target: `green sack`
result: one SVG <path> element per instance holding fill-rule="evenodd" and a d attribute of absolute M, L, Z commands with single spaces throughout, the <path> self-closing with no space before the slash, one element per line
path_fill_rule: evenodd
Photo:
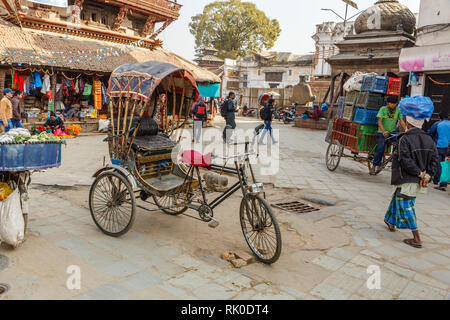
<path fill-rule="evenodd" d="M 88 84 L 85 84 L 85 86 L 84 90 L 82 94 L 84 96 L 90 96 L 92 92 L 92 85 Z"/>
<path fill-rule="evenodd" d="M 446 183 L 450 182 L 450 161 L 446 161 L 441 163 L 442 170 L 440 183 Z"/>

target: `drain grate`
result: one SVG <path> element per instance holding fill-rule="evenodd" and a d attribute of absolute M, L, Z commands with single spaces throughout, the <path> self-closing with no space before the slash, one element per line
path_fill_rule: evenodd
<path fill-rule="evenodd" d="M 320 211 L 320 209 L 318 209 L 308 204 L 305 204 L 298 201 L 292 201 L 294 202 L 281 203 L 273 205 L 276 208 L 298 214 L 304 214 L 313 212 Z"/>
<path fill-rule="evenodd" d="M 6 284 L 4 284 L 0 283 L 0 296 L 1 296 L 7 292 L 9 291 L 9 286 Z"/>

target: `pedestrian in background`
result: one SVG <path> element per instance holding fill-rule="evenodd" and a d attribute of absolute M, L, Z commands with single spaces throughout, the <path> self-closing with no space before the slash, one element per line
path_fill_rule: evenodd
<path fill-rule="evenodd" d="M 22 118 L 21 115 L 21 100 L 23 99 L 23 95 L 22 91 L 18 90 L 14 93 L 13 99 L 12 97 L 11 101 L 13 110 L 13 116 L 11 121 L 12 123 L 12 128 L 23 128 L 22 124 L 21 123 Z"/>
<path fill-rule="evenodd" d="M 265 126 L 263 133 L 259 141 L 260 145 L 264 145 L 264 141 L 265 135 L 269 132 L 271 138 L 273 143 L 276 144 L 277 142 L 274 138 L 273 134 L 273 130 L 271 125 L 273 120 L 273 114 L 275 110 L 275 100 L 270 98 L 263 108 L 260 113 L 261 115 L 261 119 L 264 120 Z"/>
<path fill-rule="evenodd" d="M 234 129 L 236 128 L 235 115 L 237 111 L 234 102 L 234 100 L 236 97 L 234 92 L 230 92 L 227 99 L 224 101 L 221 107 L 221 113 L 223 117 L 224 117 L 226 121 L 226 125 L 223 132 L 223 139 L 224 143 L 229 143 Z"/>
<path fill-rule="evenodd" d="M 429 183 L 437 172 L 439 164 L 437 148 L 431 137 L 421 129 L 425 120 L 420 120 L 407 116 L 406 120 L 407 132 L 399 136 L 399 142 L 394 151 L 391 183 L 394 187 L 394 192 L 392 200 L 384 220 L 390 231 L 395 233 L 396 229 L 410 229 L 413 234 L 413 239 L 405 239 L 404 243 L 416 248 L 422 248 L 422 243 L 418 228 L 415 207 L 416 198 L 421 193 L 425 193 Z"/>
<path fill-rule="evenodd" d="M 428 133 L 432 137 L 436 144 L 439 156 L 439 161 L 444 162 L 446 158 L 447 152 L 450 145 L 450 115 L 445 114 L 441 112 L 440 117 L 441 121 L 434 124 Z M 433 183 L 438 186 L 434 188 L 442 191 L 447 191 L 448 183 L 446 182 L 440 183 L 442 171 L 442 167 L 443 166 L 439 165 L 437 174 L 435 175 Z"/>
<path fill-rule="evenodd" d="M 194 123 L 193 128 L 193 142 L 199 143 L 201 139 L 202 130 L 204 121 L 208 120 L 207 119 L 207 107 L 205 101 L 205 100 L 201 95 L 197 100 L 195 104 L 193 106 L 191 111 L 193 116 Z"/>
<path fill-rule="evenodd" d="M 3 92 L 4 96 L 0 102 L 0 123 L 4 128 L 5 132 L 7 132 L 12 129 L 12 124 L 11 120 L 13 116 L 12 100 L 14 95 L 14 91 L 10 88 L 6 88 Z"/>

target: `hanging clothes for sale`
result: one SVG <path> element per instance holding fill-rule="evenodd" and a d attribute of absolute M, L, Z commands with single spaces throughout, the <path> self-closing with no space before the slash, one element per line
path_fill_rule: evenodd
<path fill-rule="evenodd" d="M 32 78 L 28 77 L 24 79 L 24 88 L 23 92 L 24 96 L 26 96 L 30 95 L 31 89 L 31 79 Z"/>
<path fill-rule="evenodd" d="M 33 74 L 34 82 L 34 88 L 42 88 L 42 82 L 40 74 L 38 72 L 34 72 Z"/>
<path fill-rule="evenodd" d="M 92 85 L 91 85 L 87 83 L 86 83 L 84 87 L 84 90 L 82 94 L 84 96 L 90 96 L 92 93 Z"/>
<path fill-rule="evenodd" d="M 100 80 L 94 80 L 93 82 L 93 86 L 94 106 L 96 110 L 101 110 L 102 108 L 102 85 Z"/>
<path fill-rule="evenodd" d="M 106 86 L 102 83 L 102 102 L 103 106 L 109 105 L 109 95 L 108 95 Z"/>
<path fill-rule="evenodd" d="M 13 80 L 13 85 L 12 89 L 15 90 L 19 90 L 23 92 L 24 90 L 24 83 L 23 76 L 16 72 L 14 75 Z"/>
<path fill-rule="evenodd" d="M 57 101 L 62 101 L 63 99 L 63 86 L 60 82 L 59 84 L 56 84 L 56 88 L 55 93 L 56 91 L 56 97 L 55 97 Z"/>
<path fill-rule="evenodd" d="M 68 90 L 71 86 L 71 81 L 67 79 L 65 79 L 63 80 L 65 87 L 67 87 Z"/>
<path fill-rule="evenodd" d="M 48 74 L 45 74 L 43 78 L 41 93 L 45 95 L 49 92 L 51 88 L 50 77 Z"/>
<path fill-rule="evenodd" d="M 80 93 L 84 92 L 85 86 L 85 81 L 84 79 L 80 77 L 78 81 L 79 91 Z"/>

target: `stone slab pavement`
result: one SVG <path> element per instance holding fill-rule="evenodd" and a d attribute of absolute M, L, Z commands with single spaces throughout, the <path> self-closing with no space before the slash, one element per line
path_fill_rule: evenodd
<path fill-rule="evenodd" d="M 271 176 L 263 175 L 256 169 L 256 174 L 261 181 L 272 184 L 281 190 L 297 188 L 305 194 L 338 201 L 335 207 L 323 207 L 320 212 L 297 216 L 276 211 L 282 221 L 287 247 L 279 265 L 267 267 L 257 263 L 238 270 L 219 258 L 220 252 L 213 254 L 190 250 L 165 238 L 152 236 L 143 229 L 132 230 L 123 239 L 109 238 L 100 233 L 92 222 L 86 202 L 70 201 L 37 187 L 32 189 L 31 216 L 27 241 L 16 250 L 0 245 L 1 266 L 0 283 L 9 283 L 10 289 L 0 299 L 233 299 L 247 300 L 280 299 L 450 299 L 450 195 L 433 190 L 418 199 L 417 212 L 425 248 L 420 250 L 408 247 L 401 242 L 409 236 L 408 232 L 389 233 L 383 223 L 383 217 L 390 200 L 389 171 L 375 177 L 368 176 L 367 167 L 345 158 L 336 172 L 326 170 L 324 155 L 328 144 L 324 143 L 325 132 L 301 129 L 277 123 L 273 126 L 280 132 L 279 172 Z M 92 173 L 102 164 L 107 149 L 101 143 L 102 135 L 71 141 L 63 154 L 63 167 L 35 175 L 34 185 L 66 185 L 69 189 L 75 185 L 90 185 Z M 317 240 L 306 240 L 306 234 L 295 237 L 289 233 L 295 225 L 311 227 L 310 232 L 316 227 L 330 225 L 330 230 L 351 240 L 341 242 L 325 237 L 326 246 L 320 246 Z M 370 276 L 367 271 L 370 266 L 377 266 L 381 272 L 381 290 L 369 290 L 366 283 Z M 82 273 L 80 290 L 69 290 L 67 286 L 71 274 L 67 272 L 69 266 L 78 266 Z M 258 123 L 247 119 L 238 119 L 238 127 L 253 129 Z M 283 269 L 288 259 L 291 263 L 289 270 Z M 291 228 L 284 226 L 289 218 Z M 217 126 L 223 125 L 219 120 Z"/>

